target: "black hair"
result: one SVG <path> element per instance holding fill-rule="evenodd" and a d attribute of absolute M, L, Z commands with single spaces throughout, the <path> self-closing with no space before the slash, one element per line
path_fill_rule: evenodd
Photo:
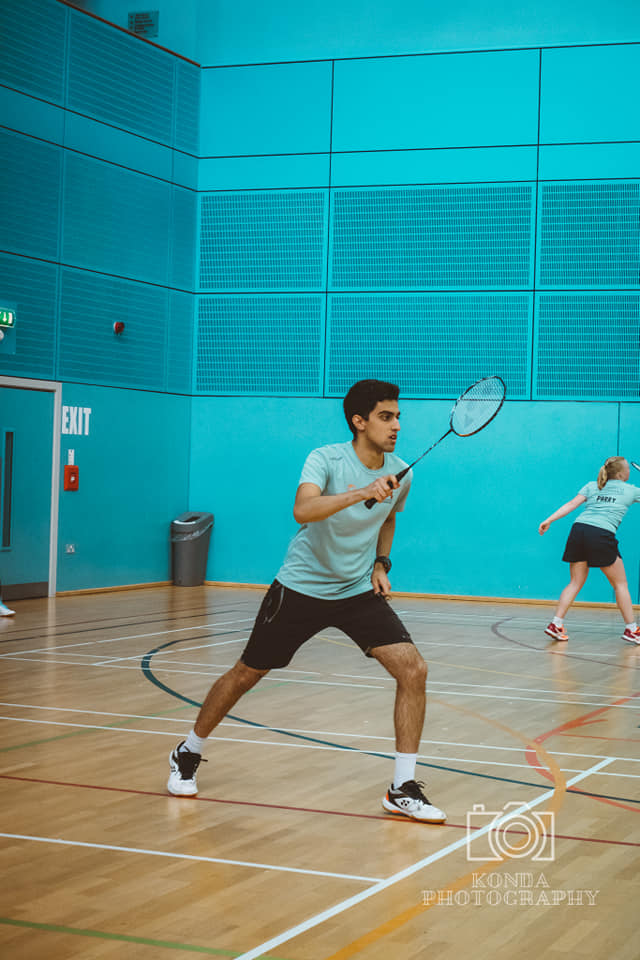
<path fill-rule="evenodd" d="M 352 419 L 356 414 L 367 420 L 370 414 L 376 406 L 378 402 L 386 400 L 398 400 L 400 389 L 396 384 L 374 379 L 360 380 L 350 388 L 343 402 L 343 408 L 348 425 L 355 438 L 357 432 L 353 424 Z"/>

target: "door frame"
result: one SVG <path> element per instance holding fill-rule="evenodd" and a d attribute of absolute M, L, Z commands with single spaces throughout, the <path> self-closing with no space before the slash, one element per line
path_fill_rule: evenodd
<path fill-rule="evenodd" d="M 54 415 L 53 419 L 51 492 L 50 513 L 50 534 L 48 584 L 48 597 L 56 596 L 58 539 L 61 433 L 62 382 L 39 380 L 4 376 L 0 376 L 0 387 L 48 392 L 54 393 Z"/>

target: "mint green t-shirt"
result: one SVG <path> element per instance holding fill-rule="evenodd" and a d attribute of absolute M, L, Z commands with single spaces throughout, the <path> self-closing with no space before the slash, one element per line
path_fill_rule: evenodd
<path fill-rule="evenodd" d="M 636 502 L 640 502 L 640 488 L 619 479 L 608 480 L 603 488 L 599 489 L 596 481 L 591 481 L 582 487 L 579 494 L 587 498 L 585 509 L 577 518 L 576 522 L 597 526 L 615 533 L 630 505 Z"/>
<path fill-rule="evenodd" d="M 380 528 L 391 513 L 403 511 L 413 475 L 410 470 L 391 497 L 367 510 L 363 501 L 352 505 L 323 520 L 302 525 L 291 541 L 283 563 L 276 576 L 277 580 L 285 586 L 300 593 L 318 598 L 337 599 L 358 595 L 371 589 L 371 576 Z M 371 470 L 364 466 L 357 456 L 350 441 L 317 448 L 310 453 L 303 467 L 299 483 L 314 483 L 326 495 L 343 493 L 352 488 L 360 489 L 379 477 L 400 472 L 408 465 L 394 454 L 386 453 L 382 469 Z"/>

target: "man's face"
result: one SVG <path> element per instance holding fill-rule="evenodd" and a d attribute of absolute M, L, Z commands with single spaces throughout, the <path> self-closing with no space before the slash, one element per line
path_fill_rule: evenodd
<path fill-rule="evenodd" d="M 358 436 L 366 440 L 373 446 L 385 452 L 394 452 L 400 425 L 399 419 L 400 415 L 398 402 L 394 400 L 384 400 L 378 402 L 366 420 L 358 416 L 354 418 L 354 424 L 358 432 Z"/>

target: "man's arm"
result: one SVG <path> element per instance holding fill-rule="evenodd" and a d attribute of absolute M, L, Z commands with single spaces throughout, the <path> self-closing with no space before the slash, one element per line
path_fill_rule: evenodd
<path fill-rule="evenodd" d="M 388 497 L 392 496 L 394 490 L 400 486 L 394 475 L 388 475 L 377 479 L 365 487 L 351 490 L 336 495 L 323 495 L 320 487 L 312 483 L 301 483 L 297 491 L 293 511 L 296 522 L 304 524 L 323 520 L 348 507 L 371 498 L 381 502 Z"/>
<path fill-rule="evenodd" d="M 376 550 L 376 556 L 389 556 L 393 541 L 395 531 L 396 515 L 394 510 L 387 518 L 380 529 Z M 391 590 L 391 585 L 387 574 L 381 563 L 375 563 L 374 566 L 371 579 L 373 588 L 376 594 L 381 594 L 385 597 L 389 597 Z"/>

